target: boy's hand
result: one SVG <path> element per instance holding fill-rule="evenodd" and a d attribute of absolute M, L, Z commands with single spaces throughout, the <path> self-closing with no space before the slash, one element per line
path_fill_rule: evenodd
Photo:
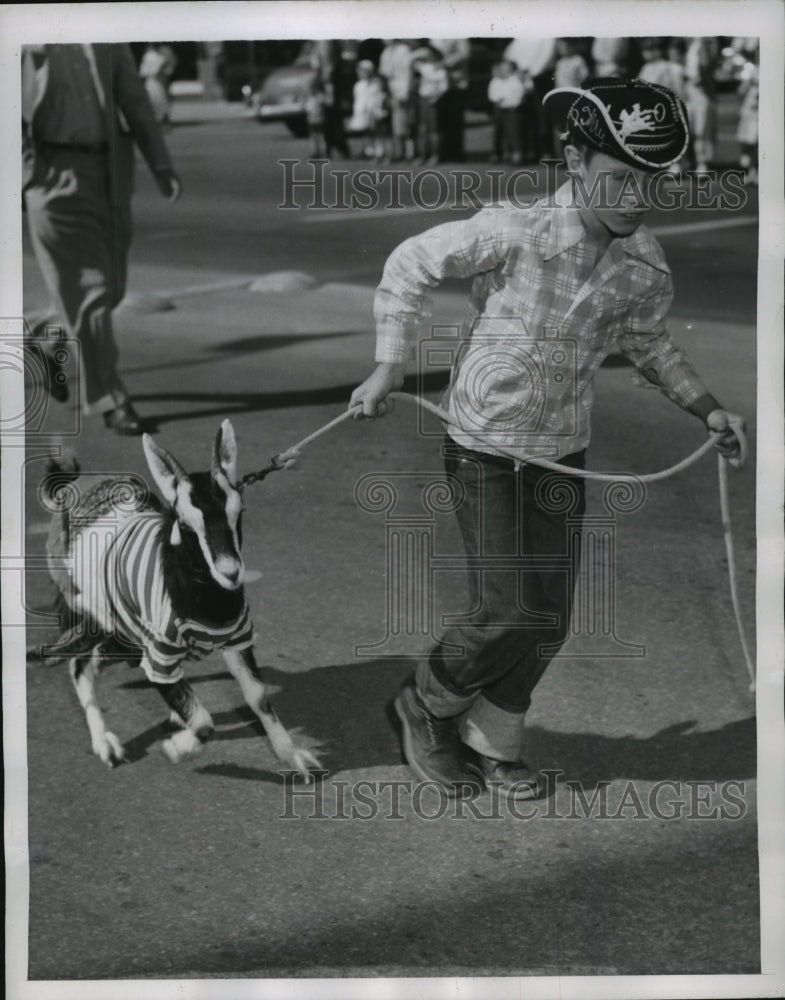
<path fill-rule="evenodd" d="M 406 364 L 380 363 L 370 376 L 359 386 L 353 392 L 349 404 L 350 408 L 362 403 L 362 411 L 357 413 L 354 418 L 383 416 L 392 410 L 393 406 L 392 400 L 386 399 L 390 392 L 400 390 L 403 386 Z"/>
<path fill-rule="evenodd" d="M 745 430 L 746 426 L 743 417 L 720 408 L 712 411 L 706 418 L 706 425 L 710 431 L 717 432 L 722 434 L 714 446 L 735 467 L 741 467 L 746 459 L 747 451 L 747 444 Z"/>

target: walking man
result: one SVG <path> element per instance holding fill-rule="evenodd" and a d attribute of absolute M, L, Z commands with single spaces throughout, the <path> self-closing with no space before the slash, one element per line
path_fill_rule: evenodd
<path fill-rule="evenodd" d="M 22 58 L 23 185 L 31 242 L 54 306 L 70 335 L 79 341 L 83 375 L 83 412 L 102 415 L 106 426 L 121 434 L 139 434 L 144 429 L 122 383 L 111 313 L 125 295 L 128 253 L 131 239 L 131 198 L 133 189 L 134 143 L 138 146 L 166 199 L 176 201 L 182 189 L 128 45 L 106 44 L 62 44 L 24 47 Z"/>
<path fill-rule="evenodd" d="M 444 405 L 450 415 L 445 448 L 446 471 L 462 485 L 465 498 L 457 513 L 467 555 L 537 557 L 538 569 L 524 572 L 471 570 L 472 623 L 449 627 L 396 699 L 407 760 L 421 777 L 440 783 L 450 795 L 474 794 L 482 782 L 496 784 L 502 793 L 520 799 L 538 795 L 537 773 L 524 762 L 524 722 L 534 688 L 568 632 L 578 553 L 564 573 L 567 515 L 572 526 L 584 510 L 584 481 L 509 458 L 508 450 L 584 469 L 593 394 L 593 378 L 605 357 L 618 347 L 651 383 L 721 436 L 716 445 L 723 454 L 742 461 L 745 449 L 742 419 L 722 408 L 670 338 L 664 322 L 674 296 L 671 275 L 659 244 L 645 226 L 647 180 L 682 155 L 689 139 L 683 102 L 665 87 L 616 79 L 602 79 L 549 92 L 544 103 L 564 131 L 565 159 L 571 178 L 551 197 L 524 208 L 486 208 L 471 219 L 442 225 L 405 241 L 389 257 L 375 299 L 377 367 L 350 397 L 368 418 L 387 412 L 386 395 L 401 387 L 422 318 L 427 292 L 445 279 L 473 277 L 473 320 L 464 327 Z M 560 488 L 574 498 L 569 510 L 552 500 Z M 546 370 L 538 381 L 538 357 Z"/>

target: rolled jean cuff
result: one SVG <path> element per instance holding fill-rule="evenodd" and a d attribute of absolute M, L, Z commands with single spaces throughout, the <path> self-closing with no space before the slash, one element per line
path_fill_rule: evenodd
<path fill-rule="evenodd" d="M 443 685 L 434 675 L 428 662 L 423 660 L 418 663 L 415 674 L 416 689 L 419 696 L 424 705 L 431 714 L 439 718 L 447 718 L 462 714 L 473 705 L 478 696 L 477 692 L 464 696 L 455 694 Z"/>
<path fill-rule="evenodd" d="M 479 695 L 469 710 L 464 714 L 459 723 L 459 732 L 462 742 L 484 756 L 503 761 L 520 761 L 523 757 L 523 749 L 525 712 L 508 712 L 494 705 L 483 696 Z"/>

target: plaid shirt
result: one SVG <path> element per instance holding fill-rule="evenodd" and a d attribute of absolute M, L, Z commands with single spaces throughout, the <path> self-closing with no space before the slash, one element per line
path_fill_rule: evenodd
<path fill-rule="evenodd" d="M 438 226 L 401 244 L 389 257 L 374 302 L 377 336 L 376 362 L 409 362 L 418 342 L 422 320 L 426 317 L 427 293 L 443 279 L 473 277 L 470 313 L 459 336 L 438 341 L 439 358 L 450 356 L 453 376 L 442 403 L 451 415 L 449 434 L 462 445 L 491 454 L 510 447 L 533 457 L 559 458 L 585 448 L 589 440 L 594 374 L 611 351 L 621 350 L 647 379 L 685 409 L 708 391 L 666 331 L 665 318 L 674 297 L 671 274 L 659 244 L 643 225 L 630 237 L 614 239 L 599 263 L 576 208 L 568 206 L 570 183 L 561 187 L 550 204 L 544 199 L 524 209 L 508 207 L 487 208 L 468 220 Z M 421 362 L 438 355 L 434 338 L 421 344 Z"/>

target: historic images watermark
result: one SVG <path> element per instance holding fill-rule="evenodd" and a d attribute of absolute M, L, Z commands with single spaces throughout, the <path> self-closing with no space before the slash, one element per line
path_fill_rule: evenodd
<path fill-rule="evenodd" d="M 497 821 L 580 820 L 627 821 L 732 821 L 744 819 L 748 811 L 745 782 L 741 780 L 662 780 L 652 783 L 598 781 L 587 786 L 576 780 L 560 780 L 565 772 L 559 769 L 544 769 L 537 773 L 542 791 L 540 798 L 520 798 L 499 794 L 498 783 L 489 783 L 487 793 L 473 798 L 451 798 L 437 782 L 404 780 L 327 780 L 328 771 L 314 771 L 315 783 L 304 786 L 297 781 L 298 771 L 279 771 L 283 777 L 281 810 L 277 818 L 285 820 L 373 821 L 378 820 L 400 821 L 412 817 L 426 821 L 449 819 Z"/>
<path fill-rule="evenodd" d="M 46 419 L 58 389 L 67 386 L 70 394 L 78 400 L 80 396 L 80 346 L 77 340 L 68 336 L 62 326 L 54 321 L 38 323 L 34 329 L 24 317 L 0 317 L 0 369 L 9 381 L 15 376 L 22 376 L 24 391 L 17 404 L 7 407 L 0 420 L 0 433 L 6 446 L 14 446 L 17 440 L 46 438 L 51 440 L 52 435 L 46 429 Z M 77 437 L 81 430 L 81 409 L 77 406 L 59 414 L 57 439 Z"/>
<path fill-rule="evenodd" d="M 32 326 L 24 317 L 0 317 L 0 371 L 5 377 L 3 408 L 0 417 L 0 434 L 4 449 L 24 449 L 19 486 L 21 492 L 30 469 L 36 468 L 32 477 L 40 481 L 49 461 L 63 454 L 82 430 L 82 413 L 78 403 L 81 396 L 80 344 L 70 337 L 58 322 L 44 320 Z M 57 616 L 46 611 L 28 607 L 26 599 L 28 573 L 48 572 L 46 556 L 27 553 L 23 531 L 7 530 L 5 534 L 0 568 L 10 590 L 19 590 L 18 606 L 28 611 L 33 623 L 57 628 Z M 3 626 L 25 628 L 24 614 L 16 621 L 10 609 L 17 603 L 9 600 L 4 608 Z M 58 406 L 56 432 L 50 429 L 48 419 L 52 405 Z M 66 389 L 78 405 L 64 406 L 55 399 L 63 396 Z M 14 473 L 13 463 L 3 474 L 11 477 Z"/>
<path fill-rule="evenodd" d="M 440 210 L 467 211 L 502 204 L 524 209 L 536 198 L 551 199 L 565 178 L 561 173 L 562 160 L 543 160 L 540 167 L 517 168 L 512 170 L 455 168 L 450 170 L 373 167 L 352 170 L 336 167 L 325 159 L 280 159 L 282 190 L 278 208 L 282 210 L 385 210 L 392 211 L 416 208 L 426 212 Z M 738 211 L 746 205 L 745 171 L 740 168 L 720 171 L 687 172 L 679 177 L 665 170 L 643 181 L 632 171 L 622 185 L 611 184 L 609 175 L 600 172 L 590 188 L 576 175 L 571 175 L 570 195 L 573 202 L 604 209 L 619 209 L 630 201 L 666 211 L 689 209 Z"/>

